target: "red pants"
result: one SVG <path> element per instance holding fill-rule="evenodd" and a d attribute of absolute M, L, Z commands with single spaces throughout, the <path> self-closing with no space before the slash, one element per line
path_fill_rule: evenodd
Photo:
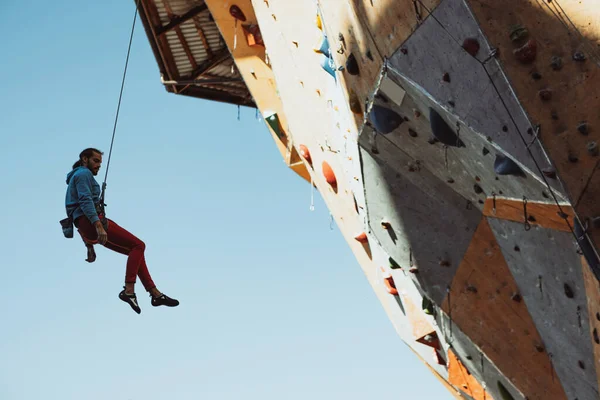
<path fill-rule="evenodd" d="M 145 261 L 144 253 L 145 249 L 145 243 L 117 224 L 108 218 L 107 241 L 103 247 L 128 256 L 125 279 L 125 283 L 135 283 L 138 275 L 144 287 L 148 291 L 155 287 Z M 86 242 L 95 244 L 97 241 L 97 233 L 95 228 L 85 216 L 80 216 L 75 222 L 76 226 Z"/>

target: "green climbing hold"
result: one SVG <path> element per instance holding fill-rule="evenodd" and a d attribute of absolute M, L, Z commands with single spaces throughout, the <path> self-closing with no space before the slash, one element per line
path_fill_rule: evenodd
<path fill-rule="evenodd" d="M 286 136 L 284 132 L 279 119 L 277 113 L 276 113 L 272 111 L 266 111 L 264 117 L 267 122 L 271 128 L 281 140 L 284 140 Z"/>

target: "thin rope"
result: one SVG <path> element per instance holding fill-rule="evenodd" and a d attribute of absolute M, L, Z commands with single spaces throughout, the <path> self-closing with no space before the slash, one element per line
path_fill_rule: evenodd
<path fill-rule="evenodd" d="M 563 210 L 551 186 L 542 171 L 542 169 L 533 155 L 532 151 L 514 118 L 503 98 L 497 86 L 492 77 L 485 67 L 483 69 L 490 81 L 503 106 L 516 129 L 519 136 L 525 145 L 531 159 L 535 165 L 543 181 L 546 186 L 559 210 L 560 215 L 567 215 Z M 461 46 L 460 42 L 448 31 L 444 25 L 422 1 L 423 0 L 417 0 L 427 11 L 431 17 L 435 20 L 454 42 Z M 582 245 L 579 238 L 566 217 L 564 219 L 579 248 L 581 249 Z M 474 59 L 477 61 L 483 66 L 491 57 L 487 58 L 489 59 L 482 62 L 476 58 Z M 528 120 L 530 128 L 534 128 Z M 491 53 L 496 53 L 495 48 Z M 573 217 L 575 222 L 577 216 Z M 587 232 L 583 231 L 585 235 Z"/>
<path fill-rule="evenodd" d="M 104 181 L 102 185 L 102 193 L 100 198 L 102 205 L 104 202 L 106 185 L 108 172 L 111 158 L 113 145 L 116 131 L 122 97 L 125 81 L 130 53 L 137 17 L 139 5 L 139 0 L 137 0 L 136 3 L 135 13 L 130 36 L 126 60 L 122 80 L 116 113 L 109 153 L 105 175 Z"/>

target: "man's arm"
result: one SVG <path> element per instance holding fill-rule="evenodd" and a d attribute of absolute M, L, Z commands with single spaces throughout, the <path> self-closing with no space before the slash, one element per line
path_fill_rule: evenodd
<path fill-rule="evenodd" d="M 92 177 L 91 172 L 74 175 L 73 179 L 76 181 L 74 182 L 78 193 L 78 200 L 83 212 L 88 219 L 93 224 L 99 220 L 96 210 L 92 195 Z"/>

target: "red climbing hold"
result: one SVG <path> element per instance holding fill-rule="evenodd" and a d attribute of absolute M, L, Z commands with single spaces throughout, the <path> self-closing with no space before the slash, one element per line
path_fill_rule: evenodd
<path fill-rule="evenodd" d="M 518 60 L 522 63 L 527 64 L 532 62 L 535 60 L 537 52 L 537 44 L 534 39 L 529 39 L 523 46 L 513 50 L 513 52 Z"/>
<path fill-rule="evenodd" d="M 240 8 L 236 5 L 232 5 L 229 10 L 229 11 L 232 16 L 238 20 L 245 21 L 246 21 L 246 18 L 244 14 Z"/>
<path fill-rule="evenodd" d="M 312 167 L 312 161 L 310 153 L 308 149 L 305 145 L 300 145 L 299 148 L 299 152 L 302 158 L 303 157 Z"/>
<path fill-rule="evenodd" d="M 472 56 L 475 57 L 480 49 L 480 45 L 477 39 L 473 38 L 469 38 L 465 39 L 462 46 L 464 50 Z"/>
<path fill-rule="evenodd" d="M 395 285 L 395 283 L 393 277 L 389 276 L 389 277 L 384 278 L 384 283 L 388 292 L 389 293 L 393 295 L 398 295 L 398 291 Z"/>
<path fill-rule="evenodd" d="M 365 232 L 363 232 L 356 236 L 355 235 L 355 240 L 356 240 L 361 243 L 366 243 L 368 240 L 367 236 Z"/>
<path fill-rule="evenodd" d="M 330 165 L 325 161 L 322 164 L 322 170 L 326 180 L 334 189 L 337 187 L 337 180 L 335 175 Z"/>

